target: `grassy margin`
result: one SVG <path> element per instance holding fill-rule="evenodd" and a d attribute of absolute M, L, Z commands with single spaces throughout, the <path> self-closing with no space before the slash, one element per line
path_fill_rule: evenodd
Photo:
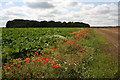
<path fill-rule="evenodd" d="M 101 53 L 97 55 L 95 55 L 94 60 L 95 61 L 90 62 L 93 64 L 90 66 L 90 70 L 92 70 L 91 73 L 92 74 L 94 75 L 93 78 L 104 78 L 102 77 L 107 78 L 116 78 L 114 77 L 118 70 L 118 59 L 114 58 L 114 57 L 107 53 L 106 54 L 107 46 L 110 42 L 103 38 L 97 31 L 93 30 L 93 32 L 96 36 L 97 41 L 99 42 L 99 46 L 101 51 Z M 104 46 L 104 51 L 103 49 Z"/>

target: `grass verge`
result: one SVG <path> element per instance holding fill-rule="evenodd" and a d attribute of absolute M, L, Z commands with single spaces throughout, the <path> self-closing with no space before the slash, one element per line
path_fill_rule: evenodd
<path fill-rule="evenodd" d="M 94 30 L 93 33 L 97 35 L 95 37 L 99 44 L 100 52 L 96 55 L 95 55 L 93 59 L 95 60 L 91 61 L 91 66 L 89 67 L 91 71 L 90 72 L 91 74 L 89 75 L 93 75 L 93 78 L 116 78 L 114 76 L 118 70 L 118 59 L 110 55 L 110 53 L 105 50 L 107 50 L 107 46 L 109 43 L 109 41 L 105 40 L 98 32 Z"/>

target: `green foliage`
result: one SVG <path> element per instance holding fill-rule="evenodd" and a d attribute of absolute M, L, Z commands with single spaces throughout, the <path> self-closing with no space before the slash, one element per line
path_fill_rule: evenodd
<path fill-rule="evenodd" d="M 42 49 L 47 48 L 51 46 L 52 44 L 53 46 L 54 41 L 60 41 L 61 39 L 62 38 L 53 37 L 54 35 L 58 35 L 58 34 L 64 37 L 70 37 L 70 33 L 74 31 L 78 31 L 82 29 L 78 28 L 75 28 L 77 29 L 71 28 L 61 28 L 63 29 L 59 28 L 3 28 L 2 31 L 2 38 L 3 44 L 2 42 L 3 56 L 2 54 L 3 58 L 2 59 L 3 63 L 10 60 L 10 59 L 15 58 L 21 57 L 25 58 L 28 57 L 27 54 L 29 52 L 35 52 L 40 49 L 40 50 L 44 50 Z M 13 57 L 10 57 L 11 56 Z"/>

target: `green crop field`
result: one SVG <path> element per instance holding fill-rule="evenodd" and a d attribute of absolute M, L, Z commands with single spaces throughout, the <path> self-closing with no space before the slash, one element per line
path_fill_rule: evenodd
<path fill-rule="evenodd" d="M 104 54 L 104 53 L 100 48 L 99 46 L 105 44 L 103 45 L 110 44 L 100 36 L 94 29 L 86 28 L 3 28 L 2 31 L 2 63 L 3 61 L 2 68 L 2 78 L 14 79 L 35 78 L 47 78 L 45 79 L 54 78 L 104 78 L 114 78 L 115 74 L 118 70 L 118 66 L 117 59 L 113 58 L 112 56 L 108 54 Z"/>

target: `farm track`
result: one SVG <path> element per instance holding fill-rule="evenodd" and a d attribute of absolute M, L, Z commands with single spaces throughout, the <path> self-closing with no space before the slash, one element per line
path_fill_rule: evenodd
<path fill-rule="evenodd" d="M 118 40 L 119 42 L 118 37 L 118 28 L 95 28 L 95 30 L 101 34 L 104 38 L 110 42 L 110 44 L 105 47 L 109 48 L 107 49 L 107 53 L 110 53 L 112 56 L 117 57 L 118 57 L 118 45 L 119 47 Z"/>

